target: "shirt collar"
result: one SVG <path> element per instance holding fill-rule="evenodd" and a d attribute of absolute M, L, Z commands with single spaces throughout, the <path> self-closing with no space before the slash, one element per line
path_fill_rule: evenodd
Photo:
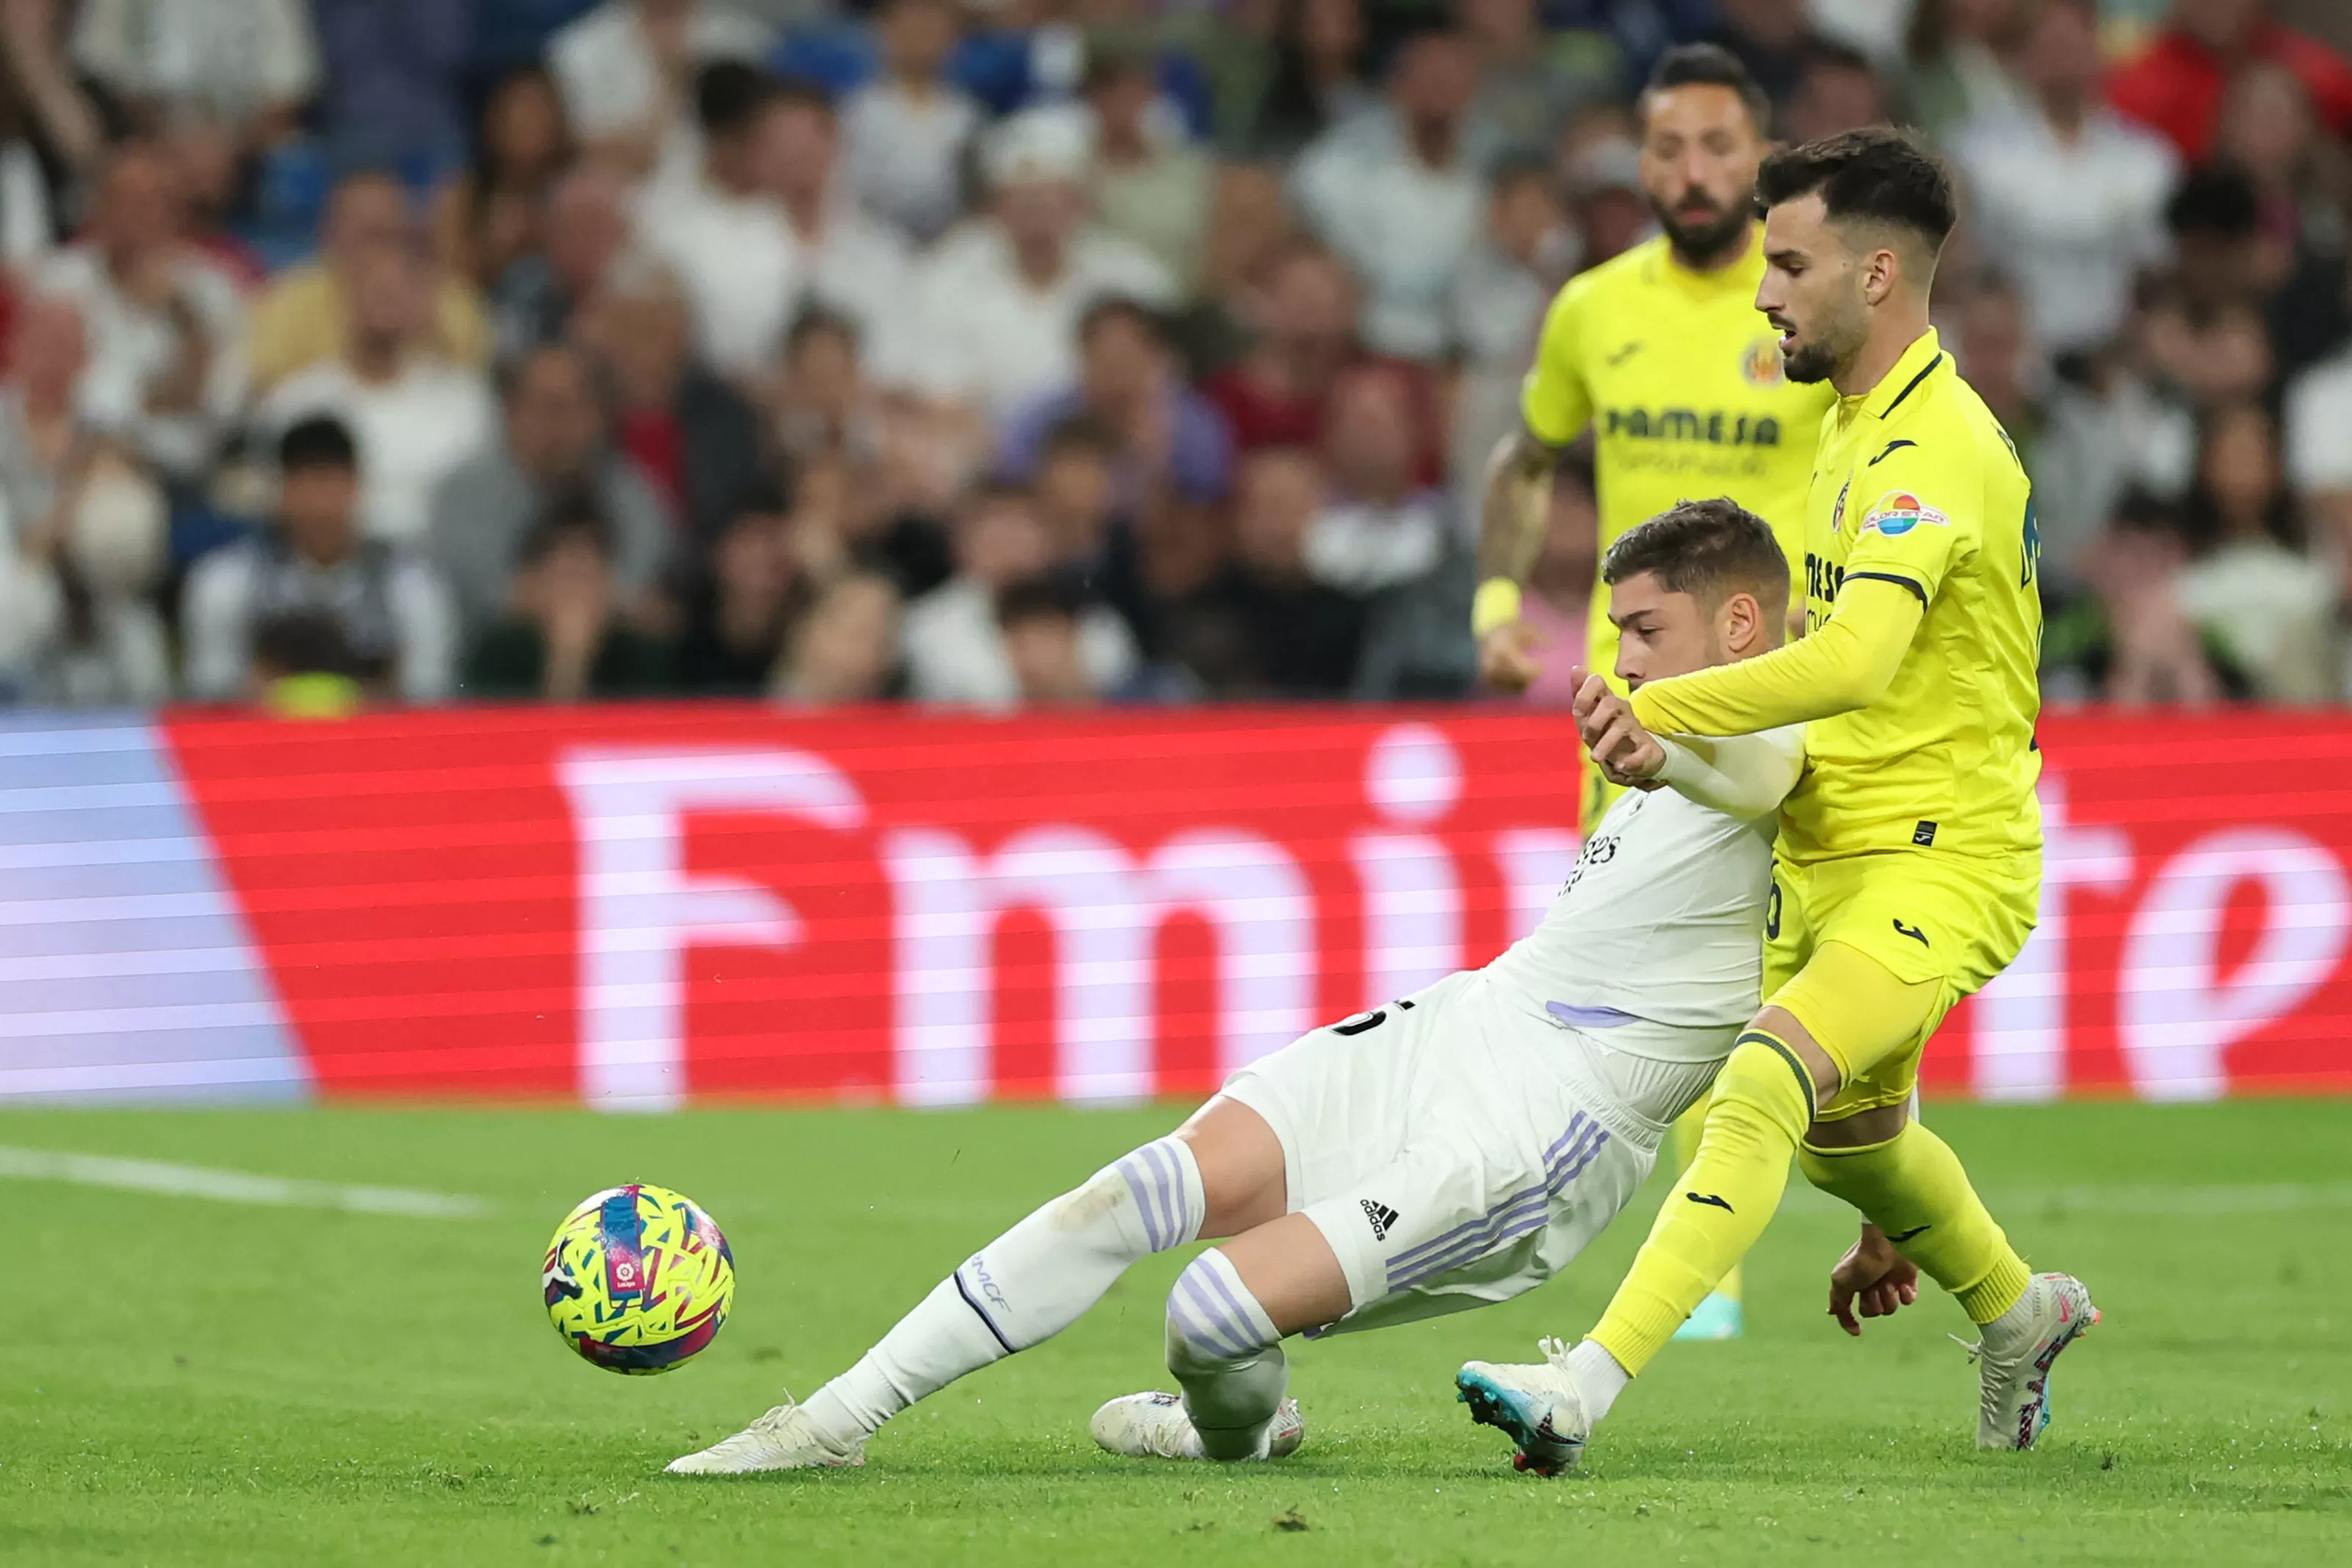
<path fill-rule="evenodd" d="M 1933 371 L 1949 362 L 1940 349 L 1937 332 L 1932 327 L 1914 341 L 1886 375 L 1863 398 L 1863 412 L 1874 420 L 1883 420 L 1918 388 Z"/>

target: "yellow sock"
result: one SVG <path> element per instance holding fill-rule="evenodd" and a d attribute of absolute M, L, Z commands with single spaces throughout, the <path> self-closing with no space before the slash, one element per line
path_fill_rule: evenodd
<path fill-rule="evenodd" d="M 1785 1189 L 1790 1158 L 1798 1146 L 1814 1112 L 1814 1091 L 1809 1075 L 1785 1042 L 1763 1030 L 1743 1032 L 1717 1081 L 1697 1156 L 1667 1200 L 1632 1270 L 1591 1335 L 1630 1375 L 1637 1375 L 1762 1232 Z"/>
<path fill-rule="evenodd" d="M 1861 1148 L 1823 1150 L 1806 1145 L 1800 1150 L 1800 1166 L 1812 1184 L 1851 1204 L 1883 1230 L 1902 1254 L 1953 1295 L 1975 1323 L 1990 1322 L 2017 1302 L 2031 1279 L 2028 1268 L 1975 1193 L 1958 1158 L 1943 1141 L 1923 1125 L 1912 1122 L 1890 1141 Z"/>
<path fill-rule="evenodd" d="M 1703 1136 L 1709 1103 L 1703 1101 L 1686 1112 L 1674 1124 L 1674 1136 L 1677 1170 L 1686 1171 L 1695 1160 Z M 1742 1264 L 1735 1262 L 1713 1289 L 1717 1293 L 1736 1302 L 1743 1299 Z"/>

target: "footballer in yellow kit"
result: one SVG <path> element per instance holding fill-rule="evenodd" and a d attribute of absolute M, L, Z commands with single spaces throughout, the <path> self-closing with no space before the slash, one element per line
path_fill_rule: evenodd
<path fill-rule="evenodd" d="M 1742 664 L 1645 684 L 1627 699 L 1588 679 L 1575 706 L 1591 755 L 1621 783 L 1654 779 L 1664 760 L 1655 736 L 1727 737 L 1803 724 L 1807 770 L 1783 802 L 1766 925 L 1765 1003 L 1719 1072 L 1698 1151 L 1601 1320 L 1575 1349 L 1536 1366 L 1465 1365 L 1460 1381 L 1485 1393 L 1480 1418 L 1511 1432 L 1526 1467 L 1553 1472 L 1574 1461 L 1593 1425 L 1766 1227 L 1782 1195 L 1792 1155 L 1810 1181 L 1861 1210 L 1866 1231 L 1832 1279 L 1832 1309 L 1845 1324 L 1902 1305 L 1921 1272 L 1944 1287 L 1980 1329 L 1978 1447 L 2032 1448 L 2048 1423 L 2051 1364 L 2098 1316 L 2080 1280 L 2030 1270 L 1976 1194 L 1954 1153 L 1911 1112 L 1920 1051 L 1950 1007 L 2013 961 L 2033 927 L 2040 881 L 2037 538 L 2029 482 L 2007 434 L 1943 353 L 1927 319 L 1936 260 L 1958 217 L 1949 172 L 1905 133 L 1873 128 L 1774 153 L 1759 171 L 1767 267 L 1757 302 L 1778 329 L 1790 379 L 1836 387 L 1811 483 L 1803 545 L 1808 635 Z"/>
<path fill-rule="evenodd" d="M 1488 681 L 1507 690 L 1524 689 L 1538 672 L 1534 648 L 1517 622 L 1517 589 L 1540 549 L 1556 455 L 1591 428 L 1594 440 L 1599 558 L 1623 533 L 1685 499 L 1724 495 L 1769 521 L 1791 562 L 1798 558 L 1813 453 L 1831 389 L 1794 382 L 1784 372 L 1776 335 L 1753 303 L 1765 266 L 1752 204 L 1756 171 L 1769 146 L 1764 98 L 1737 57 L 1711 46 L 1686 46 L 1665 55 L 1643 95 L 1642 181 L 1662 234 L 1569 281 L 1549 306 L 1522 395 L 1523 432 L 1499 450 L 1492 468 L 1480 551 L 1481 600 L 1474 622 Z M 1598 581 L 1585 650 L 1560 651 L 1616 685 L 1617 629 L 1600 610 Z M 1581 820 L 1595 822 L 1615 793 L 1596 768 L 1586 768 Z"/>

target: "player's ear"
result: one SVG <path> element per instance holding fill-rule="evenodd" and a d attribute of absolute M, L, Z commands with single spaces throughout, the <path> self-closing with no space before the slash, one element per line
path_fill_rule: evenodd
<path fill-rule="evenodd" d="M 1902 273 L 1902 260 L 1892 247 L 1883 246 L 1874 249 L 1864 257 L 1862 271 L 1862 291 L 1865 302 L 1872 307 L 1879 306 L 1892 294 Z"/>
<path fill-rule="evenodd" d="M 1745 591 L 1736 591 L 1727 596 L 1717 616 L 1720 645 L 1742 658 L 1760 649 L 1763 643 L 1764 618 L 1759 605 L 1753 594 Z"/>

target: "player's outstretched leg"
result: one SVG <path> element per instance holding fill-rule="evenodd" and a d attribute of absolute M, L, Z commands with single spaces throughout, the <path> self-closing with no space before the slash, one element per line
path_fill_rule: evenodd
<path fill-rule="evenodd" d="M 1192 1146 L 1172 1135 L 1146 1145 L 1032 1214 L 965 1260 L 853 1367 L 826 1385 L 803 1406 L 782 1404 L 714 1447 L 674 1460 L 667 1469 L 678 1473 L 737 1473 L 863 1463 L 863 1441 L 896 1413 L 969 1373 L 1053 1336 L 1095 1303 L 1127 1268 L 1145 1257 L 1190 1242 L 1200 1234 L 1206 1210 L 1202 1179 Z"/>
<path fill-rule="evenodd" d="M 1090 1427 L 1098 1446 L 1128 1457 L 1224 1460 L 1279 1458 L 1297 1450 L 1305 1431 L 1296 1401 L 1286 1398 L 1288 1367 L 1279 1342 L 1289 1333 L 1334 1321 L 1348 1312 L 1351 1294 L 1342 1268 L 1318 1227 L 1305 1214 L 1293 1214 L 1255 1228 L 1227 1245 L 1203 1252 L 1180 1275 L 1169 1296 L 1165 1329 L 1166 1361 L 1181 1395 L 1150 1392 L 1111 1400 L 1097 1412 Z"/>
<path fill-rule="evenodd" d="M 1898 1250 L 1948 1291 L 1979 1328 L 1980 1406 L 1977 1441 L 1979 1448 L 2031 1448 L 2049 1422 L 2049 1375 L 2056 1357 L 2100 1319 L 2083 1282 L 2064 1274 L 2032 1275 L 1971 1186 L 1957 1156 L 1932 1131 L 1907 1120 L 1894 1135 L 1874 1144 L 1840 1145 L 1826 1139 L 1843 1123 L 1816 1127 L 1800 1152 L 1800 1167 L 1813 1185 L 1852 1204 L 1885 1234 Z"/>

